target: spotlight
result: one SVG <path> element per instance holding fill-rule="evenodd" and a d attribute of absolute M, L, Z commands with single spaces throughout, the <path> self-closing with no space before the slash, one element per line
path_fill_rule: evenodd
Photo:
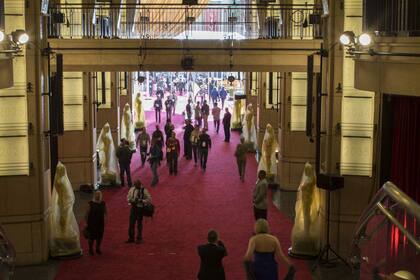
<path fill-rule="evenodd" d="M 0 30 L 0 42 L 2 42 L 3 41 L 5 37 L 5 33 L 4 32 Z"/>
<path fill-rule="evenodd" d="M 339 39 L 341 44 L 346 45 L 344 46 L 350 45 L 355 43 L 355 36 L 354 32 L 350 31 L 345 31 L 340 37 Z"/>
<path fill-rule="evenodd" d="M 26 44 L 29 40 L 29 35 L 23 30 L 17 30 L 13 32 L 12 33 L 12 39 L 16 44 L 20 44 L 21 45 Z"/>
<path fill-rule="evenodd" d="M 360 44 L 360 45 L 364 46 L 368 46 L 372 43 L 372 39 L 370 35 L 368 33 L 364 33 L 362 34 L 358 37 L 358 41 Z"/>
<path fill-rule="evenodd" d="M 229 75 L 231 76 L 228 76 L 227 80 L 232 84 L 235 80 L 235 77 L 233 75 Z"/>

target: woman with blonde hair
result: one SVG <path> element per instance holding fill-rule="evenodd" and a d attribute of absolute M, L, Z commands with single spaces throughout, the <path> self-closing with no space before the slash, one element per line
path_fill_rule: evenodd
<path fill-rule="evenodd" d="M 251 262 L 253 269 L 252 268 L 253 274 L 249 279 L 264 280 L 278 280 L 278 270 L 276 258 L 286 263 L 289 268 L 289 274 L 293 274 L 294 270 L 293 266 L 289 260 L 282 251 L 279 240 L 274 236 L 270 234 L 270 229 L 267 220 L 263 219 L 258 219 L 255 223 L 254 229 L 256 234 L 250 238 L 247 251 L 244 257 L 244 260 L 247 264 Z"/>
<path fill-rule="evenodd" d="M 98 191 L 95 191 L 92 199 L 89 204 L 85 217 L 87 225 L 86 232 L 87 230 L 87 236 L 89 247 L 89 254 L 94 255 L 93 245 L 96 240 L 96 253 L 101 255 L 101 243 L 103 238 L 105 222 L 106 212 L 107 214 L 105 202 L 103 200 L 102 196 L 102 192 Z"/>

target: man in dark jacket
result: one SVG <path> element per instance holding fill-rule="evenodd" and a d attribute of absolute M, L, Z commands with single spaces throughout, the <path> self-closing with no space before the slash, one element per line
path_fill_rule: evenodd
<path fill-rule="evenodd" d="M 247 152 L 247 145 L 243 142 L 245 142 L 243 137 L 240 138 L 240 143 L 237 145 L 234 156 L 235 155 L 237 162 L 237 163 L 240 179 L 243 183 L 244 182 L 245 170 L 246 166 L 246 162 L 247 156 L 246 158 Z"/>
<path fill-rule="evenodd" d="M 163 134 L 161 130 L 160 129 L 159 125 L 156 125 L 156 129 L 152 134 L 152 141 L 154 140 L 156 143 L 160 148 L 161 150 L 163 147 L 164 140 L 163 138 Z"/>
<path fill-rule="evenodd" d="M 156 122 L 161 122 L 161 115 L 162 105 L 162 101 L 160 97 L 158 96 L 156 100 L 155 99 L 154 104 L 155 114 Z"/>
<path fill-rule="evenodd" d="M 169 96 L 168 96 L 164 104 L 165 104 L 166 115 L 167 121 L 170 121 L 171 119 L 171 115 L 173 108 L 172 110 L 173 105 L 173 101 L 171 97 Z"/>
<path fill-rule="evenodd" d="M 222 123 L 223 122 L 225 138 L 224 140 L 225 142 L 229 142 L 230 140 L 230 132 L 231 118 L 231 114 L 226 106 L 225 111 L 225 112 Z"/>
<path fill-rule="evenodd" d="M 130 169 L 131 160 L 133 152 L 129 147 L 129 144 L 127 140 L 123 138 L 121 141 L 119 146 L 116 151 L 116 155 L 118 159 L 120 168 L 120 172 L 121 186 L 124 186 L 124 173 L 126 173 L 127 177 L 128 188 L 132 186 L 132 183 Z"/>
<path fill-rule="evenodd" d="M 207 238 L 208 242 L 207 244 L 198 246 L 198 253 L 201 259 L 200 268 L 197 278 L 200 280 L 225 280 L 225 274 L 222 259 L 227 256 L 227 252 L 225 247 L 222 241 L 218 240 L 218 233 L 214 230 L 209 230 Z"/>
<path fill-rule="evenodd" d="M 167 158 L 169 167 L 169 171 L 170 175 L 177 175 L 178 157 L 179 157 L 180 149 L 180 145 L 179 141 L 176 137 L 176 136 L 175 132 L 172 132 L 172 134 L 170 138 L 169 137 L 166 144 L 167 150 Z"/>
<path fill-rule="evenodd" d="M 153 138 L 150 150 L 149 164 L 150 163 L 153 176 L 152 183 L 151 181 L 151 186 L 155 186 L 159 181 L 158 175 L 157 173 L 157 169 L 160 164 L 160 162 L 162 159 L 163 154 L 161 149 L 157 143 Z"/>
<path fill-rule="evenodd" d="M 206 133 L 206 129 L 203 129 L 201 134 L 199 135 L 198 142 L 198 148 L 200 160 L 200 165 L 203 171 L 206 171 L 206 166 L 208 155 L 208 151 L 211 147 L 211 140 L 210 136 Z"/>
<path fill-rule="evenodd" d="M 188 160 L 192 159 L 192 148 L 191 139 L 191 134 L 194 129 L 194 128 L 192 125 L 190 120 L 186 120 L 185 122 L 186 124 L 184 128 L 184 133 L 183 137 L 184 143 L 184 157 Z"/>

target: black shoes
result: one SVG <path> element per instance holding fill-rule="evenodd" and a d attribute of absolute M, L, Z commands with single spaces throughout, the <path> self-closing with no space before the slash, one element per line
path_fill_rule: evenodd
<path fill-rule="evenodd" d="M 97 254 L 100 255 L 103 253 L 101 251 L 100 248 L 97 248 L 96 251 Z"/>
<path fill-rule="evenodd" d="M 134 243 L 134 240 L 133 239 L 129 239 L 126 241 L 124 242 L 128 244 L 129 243 Z"/>

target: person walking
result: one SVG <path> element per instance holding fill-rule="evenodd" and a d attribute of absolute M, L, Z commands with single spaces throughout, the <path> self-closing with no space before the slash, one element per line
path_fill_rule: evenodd
<path fill-rule="evenodd" d="M 162 105 L 162 101 L 159 95 L 157 95 L 157 97 L 155 101 L 154 102 L 155 115 L 156 123 L 161 122 L 161 115 Z"/>
<path fill-rule="evenodd" d="M 165 142 L 166 144 L 166 142 L 169 138 L 170 136 L 171 138 L 172 133 L 174 130 L 175 129 L 173 123 L 172 125 L 171 119 L 168 119 L 165 125 L 164 129 L 166 138 Z"/>
<path fill-rule="evenodd" d="M 225 111 L 225 113 L 222 122 L 223 122 L 225 138 L 224 141 L 226 142 L 230 142 L 230 133 L 231 117 L 231 113 L 230 113 L 228 108 L 226 106 Z"/>
<path fill-rule="evenodd" d="M 201 115 L 203 120 L 204 126 L 204 127 L 207 131 L 208 127 L 208 118 L 210 109 L 208 104 L 206 100 L 204 100 L 201 109 Z"/>
<path fill-rule="evenodd" d="M 274 235 L 270 234 L 270 229 L 267 220 L 263 219 L 259 219 L 255 222 L 254 229 L 255 235 L 252 236 L 249 241 L 247 250 L 244 257 L 245 265 L 247 269 L 247 275 L 252 275 L 252 277 L 247 279 L 264 280 L 278 280 L 278 265 L 276 259 L 281 261 L 287 265 L 288 269 L 288 273 L 284 279 L 294 279 L 295 269 L 291 262 L 283 253 L 279 240 Z M 248 268 L 252 266 L 252 270 Z"/>
<path fill-rule="evenodd" d="M 210 230 L 207 235 L 207 239 L 208 243 L 203 245 L 198 246 L 197 250 L 200 257 L 200 268 L 197 277 L 200 280 L 225 280 L 225 273 L 222 261 L 227 255 L 227 251 L 223 242 L 219 240 L 218 233 L 214 230 Z"/>
<path fill-rule="evenodd" d="M 153 143 L 153 139 L 157 145 L 162 149 L 163 147 L 164 142 L 162 130 L 161 132 L 159 125 L 156 125 L 156 129 L 155 130 L 152 134 L 152 141 Z"/>
<path fill-rule="evenodd" d="M 102 193 L 99 191 L 95 191 L 92 200 L 89 202 L 87 211 L 85 215 L 85 218 L 87 226 L 86 229 L 88 236 L 89 254 L 94 256 L 94 252 L 93 248 L 95 242 L 96 244 L 96 254 L 102 254 L 101 247 L 104 231 L 106 215 L 107 214 L 106 205 L 102 197 Z"/>
<path fill-rule="evenodd" d="M 266 173 L 263 169 L 258 172 L 258 179 L 256 183 L 255 187 L 253 191 L 253 202 L 254 216 L 255 220 L 261 219 L 267 219 L 267 197 L 268 183 L 266 179 Z"/>
<path fill-rule="evenodd" d="M 186 111 L 185 109 L 187 117 L 188 120 L 192 120 L 192 110 L 191 103 L 191 99 L 188 99 L 188 100 L 186 107 Z"/>
<path fill-rule="evenodd" d="M 219 92 L 219 96 L 221 100 L 222 104 L 222 110 L 224 107 L 225 101 L 227 97 L 227 93 L 224 87 L 222 87 Z"/>
<path fill-rule="evenodd" d="M 190 140 L 193 154 L 195 164 L 193 165 L 197 166 L 197 159 L 199 158 L 198 151 L 198 141 L 200 134 L 199 126 L 197 125 L 195 125 L 194 129 L 191 134 Z"/>
<path fill-rule="evenodd" d="M 172 111 L 173 101 L 171 97 L 172 96 L 168 96 L 165 102 L 164 103 L 166 112 L 166 116 L 167 122 L 171 120 Z"/>
<path fill-rule="evenodd" d="M 137 243 L 137 244 L 141 243 L 143 239 L 142 236 L 143 224 L 142 226 L 143 216 L 143 208 L 146 204 L 151 203 L 152 198 L 150 194 L 146 188 L 142 184 L 138 179 L 134 183 L 134 187 L 130 188 L 127 197 L 127 201 L 130 203 L 131 207 L 129 219 L 129 226 L 128 235 L 129 237 L 126 243 Z M 134 239 L 135 235 L 135 226 L 137 223 L 137 236 L 136 240 Z"/>
<path fill-rule="evenodd" d="M 140 132 L 137 136 L 136 143 L 136 147 L 138 147 L 140 152 L 141 164 L 142 162 L 141 167 L 144 167 L 148 151 L 148 148 L 150 144 L 150 136 L 147 132 L 145 127 L 141 127 L 143 128 L 140 128 Z"/>
<path fill-rule="evenodd" d="M 202 119 L 201 114 L 201 108 L 200 103 L 198 100 L 197 104 L 194 109 L 194 115 L 196 122 L 196 124 L 200 127 L 201 127 L 201 123 Z"/>
<path fill-rule="evenodd" d="M 118 158 L 120 169 L 120 173 L 121 187 L 125 186 L 124 179 L 124 173 L 126 174 L 127 178 L 128 187 L 132 187 L 131 173 L 130 168 L 132 155 L 134 151 L 133 151 L 129 148 L 129 144 L 127 140 L 123 138 L 121 141 L 119 146 L 116 151 L 116 157 Z"/>
<path fill-rule="evenodd" d="M 246 166 L 246 162 L 247 156 L 246 158 L 247 152 L 247 147 L 245 143 L 245 139 L 242 137 L 240 138 L 240 142 L 237 146 L 234 154 L 236 158 L 239 174 L 240 179 L 243 183 L 244 182 L 245 170 Z"/>
<path fill-rule="evenodd" d="M 214 127 L 217 134 L 219 132 L 220 122 L 220 116 L 221 110 L 218 106 L 217 101 L 216 103 L 215 101 L 214 106 L 212 109 L 212 114 L 214 123 Z"/>
<path fill-rule="evenodd" d="M 172 134 L 170 138 L 169 137 L 166 144 L 167 150 L 167 156 L 169 168 L 169 171 L 170 175 L 177 175 L 178 157 L 179 157 L 180 149 L 180 143 L 176 136 L 175 132 L 172 132 Z"/>
<path fill-rule="evenodd" d="M 149 163 L 150 163 L 153 176 L 152 180 L 151 185 L 154 186 L 159 182 L 157 171 L 158 166 L 159 166 L 163 156 L 162 150 L 156 141 L 152 139 L 152 142 L 150 150 Z"/>
<path fill-rule="evenodd" d="M 207 164 L 208 152 L 210 148 L 211 150 L 211 139 L 209 135 L 207 134 L 205 129 L 203 127 L 202 132 L 199 136 L 198 141 L 198 145 L 200 161 L 200 166 L 205 173 L 206 170 L 206 162 Z"/>
<path fill-rule="evenodd" d="M 192 151 L 191 140 L 191 135 L 194 129 L 194 128 L 192 125 L 190 120 L 186 120 L 185 122 L 186 124 L 184 127 L 184 133 L 183 137 L 184 145 L 184 157 L 188 160 L 190 160 L 192 157 Z"/>

